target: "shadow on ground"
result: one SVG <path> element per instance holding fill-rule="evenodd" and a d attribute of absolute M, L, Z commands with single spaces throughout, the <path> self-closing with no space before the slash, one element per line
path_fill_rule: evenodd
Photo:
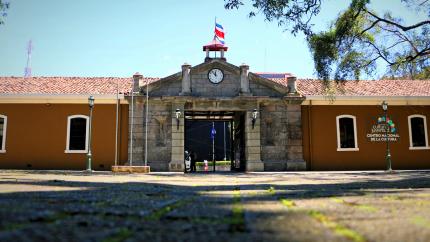
<path fill-rule="evenodd" d="M 266 181 L 254 182 L 246 180 L 259 174 L 217 173 L 215 178 L 220 180 L 239 179 L 239 182 L 224 185 L 215 181 L 212 185 L 206 174 L 194 174 L 162 173 L 146 175 L 148 181 L 136 182 L 95 182 L 73 181 L 61 176 L 89 176 L 85 173 L 49 172 L 30 172 L 26 174 L 52 174 L 59 175 L 60 179 L 40 180 L 8 176 L 0 176 L 0 187 L 26 188 L 21 192 L 0 193 L 0 241 L 165 241 L 245 241 L 279 240 L 302 241 L 316 240 L 323 241 L 343 241 L 352 239 L 335 233 L 322 222 L 309 217 L 309 211 L 292 209 L 286 202 L 311 201 L 322 198 L 363 197 L 370 193 L 375 196 L 416 192 L 430 188 L 430 172 L 404 172 L 394 175 L 383 175 L 379 173 L 336 173 L 343 179 L 336 180 L 335 176 L 315 176 L 303 183 L 288 182 L 288 174 L 274 174 Z M 150 181 L 162 177 L 182 180 L 203 178 L 209 181 L 204 184 L 193 183 L 182 185 Z M 282 228 L 267 227 L 281 212 L 283 217 L 274 225 Z M 105 176 L 116 177 L 107 172 L 95 175 L 102 181 Z M 302 178 L 304 173 L 289 173 L 291 177 Z M 354 179 L 358 175 L 362 179 Z M 42 187 L 45 191 L 37 191 Z M 300 220 L 304 216 L 308 218 Z"/>

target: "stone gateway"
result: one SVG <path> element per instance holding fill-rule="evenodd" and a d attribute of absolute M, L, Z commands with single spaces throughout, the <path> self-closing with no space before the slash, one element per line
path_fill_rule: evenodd
<path fill-rule="evenodd" d="M 288 85 L 282 85 L 266 78 L 261 75 L 249 72 L 249 67 L 245 64 L 238 66 L 229 63 L 223 58 L 206 58 L 205 62 L 193 67 L 187 64 L 182 65 L 182 71 L 150 83 L 144 83 L 141 75 L 134 75 L 133 101 L 128 97 L 130 104 L 129 116 L 133 115 L 133 132 L 129 135 L 133 140 L 129 148 L 133 153 L 133 165 L 143 165 L 145 152 L 144 147 L 145 139 L 146 91 L 149 95 L 148 144 L 148 160 L 151 170 L 168 171 L 183 171 L 183 165 L 186 127 L 185 123 L 187 119 L 212 120 L 227 119 L 233 121 L 235 130 L 243 130 L 243 135 L 236 140 L 242 145 L 233 145 L 232 155 L 242 153 L 240 160 L 244 171 L 265 171 L 306 170 L 306 163 L 303 159 L 301 116 L 301 104 L 304 99 L 296 90 L 295 77 L 291 76 L 287 77 Z M 176 117 L 176 112 L 180 112 L 179 118 Z"/>

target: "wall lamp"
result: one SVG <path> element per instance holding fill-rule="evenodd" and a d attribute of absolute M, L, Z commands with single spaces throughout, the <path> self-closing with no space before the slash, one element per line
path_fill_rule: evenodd
<path fill-rule="evenodd" d="M 88 98 L 89 110 L 90 108 L 89 125 L 89 129 L 88 133 L 89 133 L 88 143 L 87 162 L 87 172 L 92 172 L 91 164 L 92 160 L 92 153 L 91 149 L 92 139 L 92 116 L 94 104 L 94 98 L 92 95 Z"/>
<path fill-rule="evenodd" d="M 177 108 L 175 112 L 175 115 L 177 123 L 177 129 L 179 129 L 180 119 L 180 118 L 182 114 L 180 110 L 180 109 Z"/>
<path fill-rule="evenodd" d="M 252 113 L 252 127 L 254 130 L 255 123 L 258 116 L 258 112 L 257 109 L 254 109 Z"/>

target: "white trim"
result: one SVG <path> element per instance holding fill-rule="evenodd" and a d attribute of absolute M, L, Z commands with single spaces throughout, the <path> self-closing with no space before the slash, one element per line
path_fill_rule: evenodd
<path fill-rule="evenodd" d="M 358 96 L 335 96 L 335 100 L 430 100 L 430 96 L 360 96 L 356 95 Z M 306 100 L 329 100 L 329 96 L 321 95 L 307 95 L 309 96 L 305 96 Z"/>
<path fill-rule="evenodd" d="M 59 103 L 82 104 L 88 104 L 88 96 L 93 95 L 95 98 L 95 104 L 115 104 L 117 101 L 117 97 L 116 94 L 70 94 L 0 94 L 0 103 L 35 103 L 52 104 Z M 129 102 L 124 98 L 124 94 L 119 94 L 118 97 L 121 101 L 119 102 L 123 105 Z"/>
<path fill-rule="evenodd" d="M 337 151 L 359 151 L 359 148 L 337 148 Z"/>
<path fill-rule="evenodd" d="M 3 129 L 2 146 L 1 148 L 0 146 L 0 153 L 6 153 L 6 137 L 7 131 L 6 133 L 7 129 L 7 116 L 3 115 L 0 114 L 0 118 L 3 118 L 4 120 Z"/>
<path fill-rule="evenodd" d="M 89 117 L 85 115 L 69 115 L 67 119 L 67 133 L 66 146 L 65 153 L 87 153 L 88 151 L 89 125 Z M 70 129 L 71 119 L 75 119 L 73 118 L 82 118 L 86 119 L 86 131 L 85 150 L 71 150 L 69 149 L 70 137 Z"/>
<path fill-rule="evenodd" d="M 31 94 L 33 93 L 25 94 L 27 93 L 19 94 L 12 94 L 2 93 L 4 94 L 0 94 L 0 98 L 22 98 L 20 99 L 32 98 L 37 99 L 35 98 L 46 99 L 46 98 L 53 99 L 77 99 L 81 98 L 88 99 L 88 96 L 92 95 L 93 96 L 98 99 L 116 99 L 117 95 L 115 94 Z M 118 95 L 120 99 L 124 99 L 124 94 L 120 94 Z"/>
<path fill-rule="evenodd" d="M 425 115 L 415 114 L 413 115 L 409 115 L 408 118 L 409 137 L 410 146 L 409 149 L 412 150 L 423 150 L 430 149 L 428 142 L 427 120 Z M 412 118 L 421 118 L 423 119 L 424 127 L 425 142 L 425 146 L 413 146 L 412 134 L 412 130 L 411 121 Z"/>
<path fill-rule="evenodd" d="M 409 147 L 409 150 L 429 150 L 430 148 L 429 146 L 423 147 L 425 146 L 421 147 Z"/>
<path fill-rule="evenodd" d="M 310 105 L 311 100 L 313 105 L 363 105 L 374 106 L 372 105 L 380 106 L 380 103 L 384 100 L 389 100 L 391 106 L 417 105 L 430 105 L 430 96 L 336 96 L 331 100 L 329 96 L 319 95 L 307 95 L 301 105 Z"/>
<path fill-rule="evenodd" d="M 359 149 L 358 147 L 356 121 L 356 117 L 352 115 L 339 115 L 337 116 L 336 117 L 336 122 L 337 140 L 337 151 L 358 151 Z M 352 118 L 353 120 L 354 138 L 354 143 L 355 147 L 351 148 L 341 148 L 340 139 L 340 133 L 339 120 L 342 118 Z"/>

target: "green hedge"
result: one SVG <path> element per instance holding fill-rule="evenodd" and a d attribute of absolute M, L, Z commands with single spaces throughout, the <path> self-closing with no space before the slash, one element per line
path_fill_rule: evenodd
<path fill-rule="evenodd" d="M 228 166 L 226 165 L 230 166 L 231 165 L 231 161 L 216 161 L 215 165 L 218 166 Z M 196 162 L 196 166 L 202 166 L 202 167 L 204 166 L 204 162 Z M 211 161 L 209 161 L 208 164 L 209 168 L 211 166 L 213 166 L 213 162 Z"/>

